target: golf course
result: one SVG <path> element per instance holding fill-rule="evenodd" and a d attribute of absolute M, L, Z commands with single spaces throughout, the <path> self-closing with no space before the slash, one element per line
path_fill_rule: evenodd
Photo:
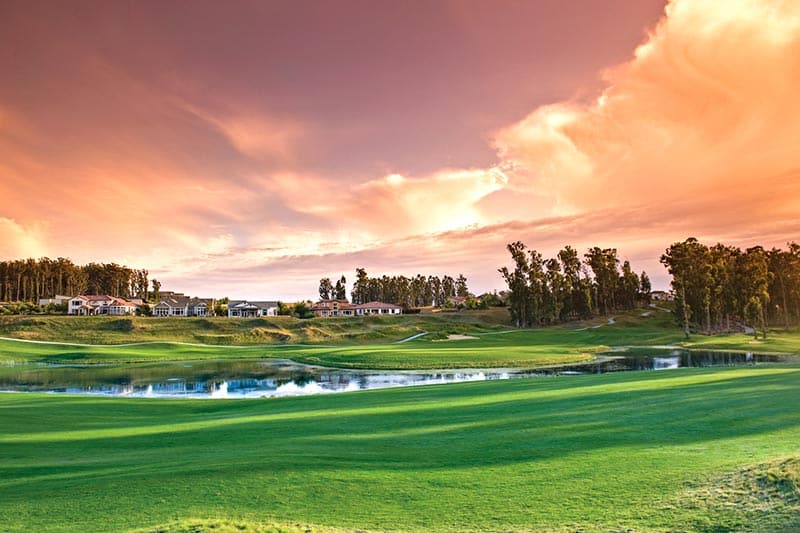
<path fill-rule="evenodd" d="M 60 394 L 0 393 L 0 528 L 4 531 L 289 531 L 785 531 L 800 527 L 800 363 L 782 363 L 548 377 L 401 388 L 292 398 L 244 400 L 141 399 Z M 758 341 L 744 334 L 684 337 L 668 312 L 641 311 L 549 328 L 514 330 L 496 311 L 358 319 L 281 319 L 244 321 L 91 317 L 4 317 L 0 322 L 0 373 L 12 373 L 17 366 L 61 364 L 101 365 L 167 361 L 276 358 L 339 368 L 400 369 L 535 367 L 589 361 L 612 348 L 662 346 L 794 355 L 800 353 L 800 333 L 777 328 Z"/>

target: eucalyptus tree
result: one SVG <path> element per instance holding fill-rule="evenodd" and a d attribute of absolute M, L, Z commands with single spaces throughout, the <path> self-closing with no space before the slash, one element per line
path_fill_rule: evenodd
<path fill-rule="evenodd" d="M 746 303 L 743 310 L 745 316 L 753 325 L 754 330 L 761 329 L 763 338 L 767 338 L 767 332 L 765 311 L 770 300 L 769 287 L 772 275 L 769 270 L 767 254 L 761 245 L 747 249 L 745 253 L 739 257 L 739 268 L 742 278 L 743 299 Z"/>
<path fill-rule="evenodd" d="M 651 297 L 652 287 L 650 279 L 646 272 L 643 270 L 639 278 L 640 279 L 639 290 L 639 299 L 647 304 L 651 304 Z"/>
<path fill-rule="evenodd" d="M 330 279 L 326 277 L 319 280 L 319 296 L 321 300 L 327 300 L 331 299 L 334 288 Z"/>
<path fill-rule="evenodd" d="M 467 278 L 463 274 L 459 274 L 459 275 L 455 282 L 455 295 L 461 297 L 467 297 L 469 294 L 467 283 Z"/>
<path fill-rule="evenodd" d="M 558 252 L 558 258 L 560 262 L 564 277 L 564 290 L 566 294 L 563 304 L 563 313 L 565 317 L 574 317 L 583 315 L 584 306 L 582 300 L 584 298 L 583 291 L 583 285 L 581 282 L 581 262 L 577 251 L 568 245 Z"/>
<path fill-rule="evenodd" d="M 639 298 L 640 282 L 640 278 L 632 269 L 629 261 L 625 260 L 622 265 L 622 272 L 619 280 L 617 292 L 618 296 L 616 300 L 618 304 L 627 309 L 634 309 Z"/>
<path fill-rule="evenodd" d="M 698 242 L 696 238 L 689 238 L 684 241 L 673 243 L 660 258 L 661 263 L 665 265 L 673 278 L 672 285 L 675 294 L 676 314 L 687 338 L 690 336 L 690 324 L 693 319 L 699 321 L 705 318 L 706 328 L 709 333 L 711 329 L 710 322 L 712 271 L 707 247 Z"/>
<path fill-rule="evenodd" d="M 336 300 L 347 300 L 346 278 L 343 274 L 336 283 L 333 292 Z"/>
<path fill-rule="evenodd" d="M 355 304 L 361 304 L 369 302 L 368 296 L 369 288 L 369 276 L 364 268 L 356 268 L 356 277 L 351 294 L 352 302 Z"/>
<path fill-rule="evenodd" d="M 506 245 L 514 263 L 514 270 L 509 270 L 506 266 L 498 269 L 509 288 L 507 301 L 512 320 L 518 328 L 530 326 L 532 322 L 531 317 L 531 298 L 529 282 L 530 270 L 531 270 L 525 245 L 520 240 Z"/>
<path fill-rule="evenodd" d="M 602 314 L 608 314 L 612 311 L 616 310 L 616 296 L 619 279 L 617 250 L 613 248 L 602 249 L 598 247 L 592 247 L 585 255 L 587 265 L 591 268 L 593 275 L 596 294 L 596 299 L 598 307 L 602 308 Z"/>
<path fill-rule="evenodd" d="M 771 303 L 770 309 L 775 319 L 781 321 L 787 330 L 792 322 L 792 309 L 797 320 L 797 299 L 800 288 L 800 247 L 795 243 L 790 243 L 789 250 L 772 249 L 767 254 L 768 265 L 771 276 L 769 291 Z"/>
<path fill-rule="evenodd" d="M 561 265 L 557 259 L 551 258 L 543 262 L 544 270 L 543 299 L 544 303 L 542 315 L 542 319 L 549 323 L 555 323 L 564 319 L 563 313 L 565 306 L 565 301 L 569 293 L 566 289 L 565 277 L 561 271 Z"/>

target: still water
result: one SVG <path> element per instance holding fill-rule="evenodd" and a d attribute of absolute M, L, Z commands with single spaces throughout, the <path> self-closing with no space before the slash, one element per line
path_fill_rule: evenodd
<path fill-rule="evenodd" d="M 0 369 L 0 390 L 7 391 L 88 394 L 112 396 L 193 398 L 249 398 L 295 396 L 397 387 L 502 379 L 640 370 L 661 370 L 691 366 L 742 365 L 779 362 L 787 359 L 776 356 L 737 353 L 672 350 L 638 349 L 634 351 L 616 351 L 601 355 L 596 362 L 531 370 L 509 369 L 482 369 L 415 371 L 375 371 L 335 369 L 303 365 L 288 360 L 206 361 L 148 364 L 102 365 L 8 365 Z"/>

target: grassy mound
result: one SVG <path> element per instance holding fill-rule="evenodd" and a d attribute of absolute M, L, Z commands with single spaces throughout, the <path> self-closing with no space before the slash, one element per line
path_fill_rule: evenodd
<path fill-rule="evenodd" d="M 168 318 L 92 316 L 44 316 L 38 317 L 0 316 L 0 336 L 29 340 L 90 344 L 116 344 L 157 341 L 199 343 L 222 345 L 300 344 L 358 344 L 397 341 L 422 332 L 437 333 L 476 333 L 508 329 L 509 317 L 507 310 L 500 308 L 481 311 L 394 316 L 377 316 L 342 318 L 319 318 L 302 320 L 290 317 L 272 317 L 257 319 L 203 318 Z"/>
<path fill-rule="evenodd" d="M 688 508 L 693 509 L 700 518 L 692 524 L 692 528 L 701 531 L 791 531 L 800 530 L 800 457 L 792 457 L 744 467 L 716 478 L 701 487 L 688 491 L 681 499 Z"/>

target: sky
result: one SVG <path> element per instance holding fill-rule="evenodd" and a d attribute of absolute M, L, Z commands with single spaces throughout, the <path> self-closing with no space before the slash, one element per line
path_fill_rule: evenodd
<path fill-rule="evenodd" d="M 505 245 L 518 239 L 550 258 L 561 248 L 613 247 L 638 271 L 647 270 L 655 288 L 667 288 L 670 279 L 657 259 L 671 243 L 693 236 L 711 244 L 783 246 L 800 235 L 800 2 L 792 0 L 583 0 L 467 0 L 207 1 L 203 0 L 71 1 L 1 0 L 0 19 L 0 259 L 67 256 L 77 263 L 114 262 L 148 270 L 167 289 L 198 296 L 294 300 L 316 297 L 319 278 L 346 276 L 351 286 L 357 266 L 374 275 L 465 275 L 473 293 L 505 288 L 496 269 L 510 263 Z"/>

